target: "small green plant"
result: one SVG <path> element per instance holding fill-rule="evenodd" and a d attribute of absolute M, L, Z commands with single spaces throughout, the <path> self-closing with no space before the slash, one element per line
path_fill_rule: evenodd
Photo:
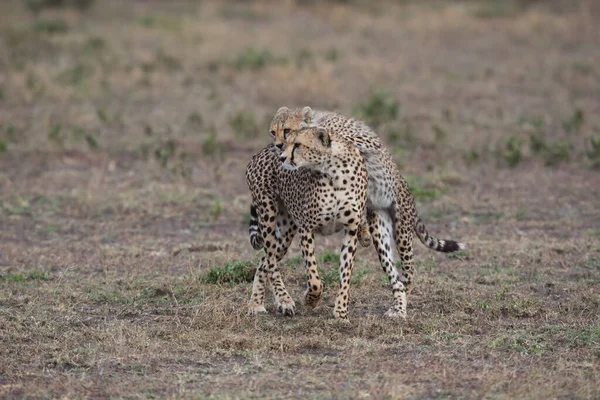
<path fill-rule="evenodd" d="M 90 132 L 81 127 L 75 127 L 73 130 L 73 135 L 74 139 L 79 141 L 83 139 L 91 150 L 95 150 L 98 148 L 98 144 L 96 139 L 94 135 Z"/>
<path fill-rule="evenodd" d="M 295 255 L 297 256 L 292 256 L 288 258 L 288 263 L 293 266 L 296 266 L 300 265 L 303 260 L 301 256 L 299 255 Z"/>
<path fill-rule="evenodd" d="M 553 166 L 566 161 L 570 160 L 570 151 L 572 147 L 571 143 L 566 140 L 562 140 L 551 144 L 548 146 L 544 152 L 544 160 L 546 166 Z"/>
<path fill-rule="evenodd" d="M 408 184 L 411 192 L 415 198 L 420 201 L 429 201 L 437 199 L 441 194 L 439 190 L 435 188 L 427 187 L 427 186 L 423 178 L 421 177 L 409 175 L 404 175 L 404 178 Z"/>
<path fill-rule="evenodd" d="M 87 39 L 84 43 L 82 47 L 83 52 L 90 54 L 95 54 L 101 52 L 107 48 L 107 43 L 103 38 L 94 36 Z"/>
<path fill-rule="evenodd" d="M 231 261 L 222 266 L 218 266 L 210 268 L 207 272 L 201 279 L 202 283 L 213 284 L 226 284 L 249 283 L 253 281 L 255 272 L 254 263 L 251 261 Z"/>
<path fill-rule="evenodd" d="M 590 161 L 593 168 L 600 168 L 600 135 L 594 135 L 587 140 L 588 148 L 586 154 Z"/>
<path fill-rule="evenodd" d="M 535 154 L 539 154 L 545 151 L 547 147 L 546 143 L 540 134 L 534 133 L 530 135 L 530 147 L 533 153 Z"/>
<path fill-rule="evenodd" d="M 202 153 L 207 156 L 212 156 L 217 155 L 221 153 L 221 145 L 218 140 L 216 134 L 211 134 L 203 141 L 202 146 Z"/>
<path fill-rule="evenodd" d="M 174 140 L 170 139 L 165 142 L 161 144 L 155 149 L 154 154 L 155 158 L 159 161 L 162 167 L 166 168 L 168 164 L 170 159 L 174 158 L 177 148 L 177 144 Z"/>
<path fill-rule="evenodd" d="M 69 28 L 67 24 L 62 20 L 57 19 L 55 20 L 39 20 L 34 23 L 33 29 L 36 33 L 47 34 L 63 34 L 67 32 Z"/>
<path fill-rule="evenodd" d="M 480 160 L 480 154 L 477 150 L 473 149 L 471 149 L 464 154 L 463 157 L 464 160 L 467 165 L 472 165 L 478 161 Z"/>
<path fill-rule="evenodd" d="M 255 138 L 259 136 L 260 131 L 259 127 L 253 114 L 247 111 L 240 110 L 235 113 L 229 117 L 228 121 L 231 129 L 237 138 L 244 139 Z"/>
<path fill-rule="evenodd" d="M 60 73 L 57 78 L 59 82 L 73 86 L 77 86 L 82 84 L 87 77 L 91 75 L 93 68 L 79 64 L 75 66 L 67 69 Z"/>
<path fill-rule="evenodd" d="M 326 250 L 319 255 L 319 260 L 323 263 L 330 263 L 339 264 L 340 260 L 340 255 L 337 253 L 332 251 Z"/>
<path fill-rule="evenodd" d="M 212 203 L 209 208 L 209 213 L 210 215 L 213 220 L 217 220 L 221 214 L 223 210 L 223 204 L 221 200 L 221 199 L 216 198 Z"/>
<path fill-rule="evenodd" d="M 192 112 L 188 117 L 188 123 L 195 125 L 202 126 L 203 122 L 203 120 L 202 115 L 198 112 Z"/>
<path fill-rule="evenodd" d="M 583 111 L 579 109 L 576 109 L 571 117 L 563 122 L 563 127 L 566 133 L 570 133 L 572 132 L 579 133 L 583 124 L 585 119 Z"/>
<path fill-rule="evenodd" d="M 326 51 L 325 56 L 325 60 L 329 62 L 334 63 L 339 60 L 339 53 L 336 47 L 331 47 Z"/>
<path fill-rule="evenodd" d="M 251 47 L 250 47 L 243 50 L 237 57 L 234 62 L 234 66 L 240 71 L 245 70 L 257 70 L 263 68 L 276 59 L 273 56 L 270 51 L 266 50 L 261 50 Z"/>
<path fill-rule="evenodd" d="M 4 153 L 7 152 L 8 148 L 7 142 L 0 138 L 0 153 Z"/>
<path fill-rule="evenodd" d="M 401 146 L 407 148 L 411 148 L 415 147 L 416 142 L 413 131 L 412 126 L 410 122 L 406 120 L 402 120 L 397 123 L 391 124 L 388 130 L 389 134 L 389 139 L 392 144 Z"/>
<path fill-rule="evenodd" d="M 63 147 L 64 143 L 64 134 L 62 130 L 62 126 L 61 124 L 56 122 L 51 125 L 49 130 L 48 135 L 49 140 L 55 143 L 60 147 Z"/>
<path fill-rule="evenodd" d="M 522 159 L 521 140 L 517 137 L 512 136 L 505 140 L 504 145 L 500 148 L 498 152 L 501 159 L 505 161 L 508 166 L 512 168 L 518 165 Z"/>
<path fill-rule="evenodd" d="M 358 104 L 355 108 L 355 113 L 359 118 L 363 119 L 374 128 L 376 128 L 383 123 L 397 119 L 399 105 L 395 98 L 388 93 L 381 90 L 373 90 L 368 99 L 363 103 Z"/>
<path fill-rule="evenodd" d="M 432 128 L 434 133 L 436 142 L 441 142 L 447 137 L 447 133 L 446 130 L 437 124 L 434 124 Z"/>

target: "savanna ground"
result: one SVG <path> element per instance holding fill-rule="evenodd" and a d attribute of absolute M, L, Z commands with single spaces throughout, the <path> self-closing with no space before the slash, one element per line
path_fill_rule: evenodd
<path fill-rule="evenodd" d="M 225 398 L 269 397 L 340 398 L 597 398 L 600 393 L 600 142 L 600 7 L 594 1 L 348 2 L 233 2 L 99 1 L 83 11 L 71 0 L 57 8 L 34 8 L 49 1 L 12 1 L 0 4 L 0 397 Z M 247 235 L 249 196 L 243 173 L 250 156 L 269 142 L 268 120 L 281 105 L 333 109 L 365 119 L 385 139 L 417 197 L 419 210 L 432 234 L 467 242 L 469 250 L 453 256 L 436 254 L 415 243 L 418 269 L 406 321 L 386 320 L 381 316 L 391 303 L 391 294 L 372 248 L 360 249 L 351 292 L 350 325 L 332 319 L 339 235 L 318 240 L 326 289 L 324 305 L 313 312 L 301 306 L 304 276 L 296 243 L 282 266 L 286 283 L 298 305 L 295 318 L 276 316 L 268 294 L 269 314 L 256 318 L 246 316 L 253 267 L 261 254 L 252 250 Z"/>

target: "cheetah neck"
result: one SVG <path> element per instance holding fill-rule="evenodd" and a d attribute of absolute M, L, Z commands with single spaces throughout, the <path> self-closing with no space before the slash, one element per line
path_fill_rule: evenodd
<path fill-rule="evenodd" d="M 322 173 L 330 178 L 333 185 L 336 186 L 336 183 L 339 179 L 339 177 L 347 174 L 348 166 L 353 164 L 353 156 L 356 156 L 356 149 L 352 146 L 338 140 L 333 135 L 332 140 L 331 153 L 320 162 L 313 165 L 312 168 Z"/>

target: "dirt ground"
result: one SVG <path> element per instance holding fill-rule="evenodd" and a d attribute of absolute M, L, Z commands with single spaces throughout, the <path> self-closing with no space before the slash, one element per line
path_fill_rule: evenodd
<path fill-rule="evenodd" d="M 83 11 L 71 0 L 56 8 L 34 8 L 49 2 L 0 2 L 0 398 L 537 398 L 599 398 L 600 392 L 600 7 L 593 1 L 286 1 L 282 2 L 98 1 Z M 261 255 L 250 247 L 247 230 L 250 198 L 243 173 L 250 157 L 269 142 L 268 121 L 281 105 L 330 109 L 365 119 L 387 143 L 417 197 L 419 213 L 434 236 L 465 241 L 469 250 L 451 256 L 435 253 L 416 243 L 417 274 L 405 321 L 383 319 L 393 297 L 372 248 L 360 249 L 351 292 L 350 324 L 338 323 L 332 316 L 340 235 L 320 239 L 318 249 L 326 287 L 324 306 L 312 311 L 301 305 L 305 278 L 296 241 L 282 266 L 285 281 L 298 306 L 294 318 L 276 315 L 269 292 L 266 316 L 246 316 L 252 269 Z"/>

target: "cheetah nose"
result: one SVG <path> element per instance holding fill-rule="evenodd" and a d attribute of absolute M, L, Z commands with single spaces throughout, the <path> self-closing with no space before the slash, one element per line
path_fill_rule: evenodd
<path fill-rule="evenodd" d="M 285 163 L 287 157 L 283 156 L 282 156 L 279 158 L 281 163 Z"/>
<path fill-rule="evenodd" d="M 279 143 L 274 145 L 276 146 L 276 147 L 280 149 L 284 148 L 283 147 L 283 143 Z"/>

